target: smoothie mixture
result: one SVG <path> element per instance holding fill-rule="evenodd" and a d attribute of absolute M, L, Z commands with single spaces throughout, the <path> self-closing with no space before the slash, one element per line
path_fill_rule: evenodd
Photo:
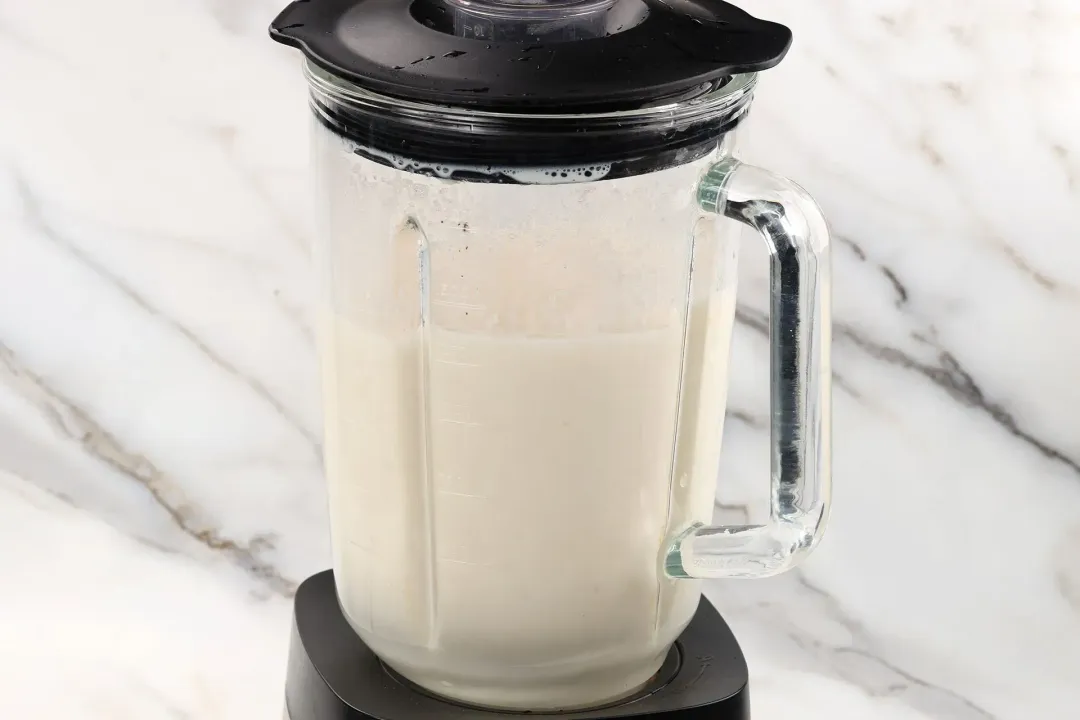
<path fill-rule="evenodd" d="M 327 318 L 322 332 L 332 352 L 324 353 L 328 471 L 339 590 L 348 619 L 368 644 L 405 676 L 436 691 L 480 704 L 507 705 L 497 692 L 500 676 L 513 685 L 536 684 L 536 702 L 570 706 L 601 702 L 630 693 L 654 674 L 669 646 L 697 608 L 698 583 L 666 580 L 658 563 L 663 541 L 672 532 L 711 516 L 720 447 L 731 309 L 718 300 L 693 307 L 684 350 L 684 327 L 574 339 L 498 337 L 430 328 L 396 336 L 377 333 L 341 318 Z"/>

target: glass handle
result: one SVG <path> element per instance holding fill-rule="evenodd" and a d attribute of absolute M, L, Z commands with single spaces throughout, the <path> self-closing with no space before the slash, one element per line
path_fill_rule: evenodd
<path fill-rule="evenodd" d="M 815 201 L 798 185 L 771 172 L 727 158 L 710 168 L 698 188 L 698 200 L 702 208 L 755 228 L 765 241 L 770 253 L 771 297 L 770 335 L 771 345 L 771 511 L 768 525 L 693 526 L 676 537 L 668 548 L 665 566 L 670 577 L 692 578 L 765 577 L 796 566 L 819 541 L 825 528 L 831 497 L 830 241 L 827 223 Z"/>

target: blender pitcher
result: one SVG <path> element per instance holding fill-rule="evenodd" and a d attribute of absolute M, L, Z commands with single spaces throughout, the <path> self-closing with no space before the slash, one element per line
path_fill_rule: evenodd
<path fill-rule="evenodd" d="M 790 43 L 789 31 L 714 0 L 552 0 L 302 0 L 289 6 L 271 27 L 274 38 L 304 50 L 313 112 L 313 155 L 322 225 L 315 247 L 321 290 L 318 319 L 334 570 L 341 608 L 354 631 L 390 668 L 425 690 L 472 705 L 533 711 L 597 706 L 630 696 L 654 675 L 699 605 L 701 578 L 763 577 L 793 567 L 820 539 L 829 506 L 829 238 L 816 203 L 792 182 L 736 159 L 736 136 L 750 106 L 758 71 L 778 63 Z M 712 526 L 734 317 L 739 227 L 756 228 L 771 253 L 772 512 L 766 525 Z"/>

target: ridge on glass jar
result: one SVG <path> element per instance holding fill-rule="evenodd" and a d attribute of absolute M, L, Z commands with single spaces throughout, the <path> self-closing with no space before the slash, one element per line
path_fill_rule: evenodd
<path fill-rule="evenodd" d="M 792 183 L 734 158 L 735 136 L 751 100 L 755 76 L 743 74 L 640 110 L 574 115 L 487 112 L 387 98 L 342 81 L 310 64 L 314 149 L 322 225 L 315 249 L 321 278 L 319 337 L 335 576 L 344 614 L 364 642 L 403 677 L 441 695 L 481 706 L 545 710 L 601 705 L 631 695 L 654 675 L 699 604 L 700 578 L 765 576 L 797 564 L 821 536 L 829 506 L 829 251 L 826 225 L 814 201 Z M 711 526 L 726 397 L 740 223 L 756 228 L 769 245 L 772 265 L 772 518 L 766 526 Z"/>

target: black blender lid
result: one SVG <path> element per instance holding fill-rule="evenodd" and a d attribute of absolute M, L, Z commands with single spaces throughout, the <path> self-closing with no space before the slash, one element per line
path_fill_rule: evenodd
<path fill-rule="evenodd" d="M 791 31 L 783 25 L 760 20 L 721 0 L 295 0 L 272 22 L 270 33 L 274 40 L 299 48 L 315 64 L 341 78 L 378 93 L 411 100 L 496 110 L 592 110 L 640 106 L 734 74 L 759 71 L 775 66 L 790 47 Z"/>

